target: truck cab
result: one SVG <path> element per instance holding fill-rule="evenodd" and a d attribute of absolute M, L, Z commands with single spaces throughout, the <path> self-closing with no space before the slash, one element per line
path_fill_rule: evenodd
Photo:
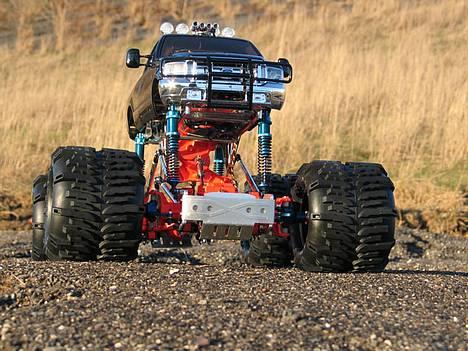
<path fill-rule="evenodd" d="M 128 49 L 126 66 L 134 69 L 144 65 L 144 70 L 130 96 L 127 112 L 129 135 L 133 139 L 138 132 L 142 132 L 149 123 L 154 125 L 163 120 L 169 104 L 174 104 L 183 107 L 183 113 L 187 118 L 228 120 L 235 121 L 238 132 L 244 129 L 260 109 L 281 109 L 284 102 L 284 84 L 290 81 L 292 73 L 291 67 L 285 58 L 273 63 L 267 61 L 251 41 L 225 36 L 216 36 L 216 30 L 200 30 L 200 25 L 192 25 L 192 33 L 170 33 L 166 30 L 149 55 L 141 55 L 138 49 Z M 141 63 L 142 58 L 146 59 L 146 63 Z M 238 136 L 237 132 L 230 136 Z"/>

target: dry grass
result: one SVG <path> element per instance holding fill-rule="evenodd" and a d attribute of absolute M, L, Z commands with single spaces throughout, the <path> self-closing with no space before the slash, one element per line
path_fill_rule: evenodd
<path fill-rule="evenodd" d="M 268 58 L 288 57 L 295 68 L 295 80 L 288 90 L 285 108 L 273 114 L 275 170 L 282 172 L 296 170 L 301 163 L 315 159 L 368 160 L 383 163 L 397 183 L 397 205 L 402 208 L 417 208 L 426 213 L 432 209 L 442 208 L 449 213 L 441 225 L 431 224 L 433 229 L 451 231 L 456 230 L 455 217 L 463 217 L 464 204 L 461 194 L 467 187 L 466 175 L 468 128 L 467 110 L 468 102 L 468 7 L 464 0 L 424 1 L 396 0 L 381 2 L 355 0 L 352 7 L 332 6 L 305 7 L 301 1 L 289 2 L 287 15 L 279 16 L 285 8 L 280 1 L 271 11 L 271 19 L 265 23 L 242 19 L 245 25 L 238 29 L 239 35 L 252 39 Z M 27 55 L 0 52 L 0 120 L 0 175 L 3 188 L 29 190 L 29 185 L 34 176 L 47 168 L 49 154 L 59 145 L 71 144 L 132 148 L 126 134 L 123 113 L 127 97 L 140 72 L 124 70 L 123 59 L 125 49 L 136 44 L 148 52 L 152 44 L 149 40 L 136 43 L 131 38 L 123 37 L 104 47 L 88 45 L 86 49 L 44 50 Z M 253 169 L 255 162 L 255 134 L 251 133 L 242 140 L 241 152 Z M 230 5 L 234 9 L 225 15 L 232 23 L 236 2 L 226 1 L 226 9 Z M 194 8 L 186 5 L 179 17 L 185 17 L 195 13 Z M 266 1 L 254 1 L 258 9 L 264 9 Z"/>

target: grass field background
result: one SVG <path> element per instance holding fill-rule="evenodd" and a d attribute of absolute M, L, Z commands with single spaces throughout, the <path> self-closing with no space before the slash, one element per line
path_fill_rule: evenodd
<path fill-rule="evenodd" d="M 158 36 L 159 23 L 163 20 L 217 20 L 223 25 L 234 25 L 239 36 L 252 40 L 269 60 L 287 56 L 294 68 L 294 82 L 288 86 L 286 104 L 282 110 L 273 114 L 274 169 L 279 172 L 295 171 L 302 163 L 317 159 L 337 159 L 347 161 L 369 161 L 383 163 L 396 183 L 397 204 L 405 221 L 416 226 L 426 226 L 435 231 L 464 232 L 466 228 L 468 111 L 468 6 L 465 0 L 311 1 L 221 1 L 213 5 L 211 1 L 116 1 L 84 0 L 73 2 L 62 0 L 52 1 L 0 0 L 0 37 L 3 41 L 0 51 L 0 193 L 22 198 L 29 197 L 31 182 L 35 175 L 46 172 L 52 150 L 61 145 L 88 145 L 98 147 L 133 148 L 126 134 L 125 106 L 128 95 L 142 70 L 125 70 L 124 55 L 127 47 L 138 47 L 144 52 L 149 52 Z M 256 136 L 253 131 L 242 140 L 240 152 L 251 168 L 255 170 Z"/>

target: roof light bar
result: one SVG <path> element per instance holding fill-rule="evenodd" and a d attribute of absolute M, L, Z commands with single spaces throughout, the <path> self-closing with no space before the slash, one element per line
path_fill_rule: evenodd
<path fill-rule="evenodd" d="M 197 21 L 193 21 L 191 29 L 193 33 L 199 35 L 216 36 L 219 32 L 219 25 L 216 23 L 210 24 L 212 23 L 206 23 L 208 24 L 202 23 L 204 22 L 198 23 Z"/>
<path fill-rule="evenodd" d="M 194 21 L 191 26 L 191 27 L 184 23 L 180 23 L 176 25 L 175 32 L 178 34 L 186 34 L 191 33 L 195 35 L 214 36 L 219 36 L 221 33 L 221 36 L 230 38 L 235 36 L 235 30 L 231 27 L 226 27 L 221 31 L 218 23 L 207 23 Z M 160 30 L 164 35 L 174 33 L 174 27 L 170 22 L 165 22 L 160 25 Z"/>

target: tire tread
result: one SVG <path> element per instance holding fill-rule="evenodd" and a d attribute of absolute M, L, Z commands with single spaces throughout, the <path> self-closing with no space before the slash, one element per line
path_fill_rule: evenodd
<path fill-rule="evenodd" d="M 143 189 L 145 181 L 143 174 L 143 163 L 136 154 L 124 150 L 104 149 L 100 151 L 87 147 L 60 147 L 52 155 L 53 189 L 63 195 L 63 199 L 59 196 L 53 202 L 54 206 L 48 231 L 46 250 L 47 258 L 54 260 L 62 259 L 82 261 L 99 259 L 104 260 L 128 260 L 136 257 L 140 236 L 139 227 L 143 213 Z"/>
<path fill-rule="evenodd" d="M 302 269 L 310 271 L 378 271 L 383 270 L 388 262 L 388 255 L 394 244 L 394 222 L 396 215 L 393 198 L 394 187 L 385 170 L 381 165 L 373 163 L 343 163 L 336 161 L 314 161 L 301 167 L 298 172 L 299 178 L 292 190 L 293 196 L 302 200 L 307 199 L 309 208 L 315 208 L 315 213 L 309 213 L 308 234 L 304 248 L 295 254 L 295 264 Z"/>

